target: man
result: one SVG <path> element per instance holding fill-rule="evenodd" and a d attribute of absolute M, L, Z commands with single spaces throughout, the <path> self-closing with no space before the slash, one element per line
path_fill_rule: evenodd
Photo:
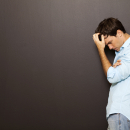
<path fill-rule="evenodd" d="M 130 130 L 130 36 L 126 31 L 122 24 L 118 19 L 112 18 L 107 18 L 109 19 L 104 19 L 99 25 L 96 30 L 94 36 L 93 34 L 93 39 L 97 47 L 101 61 L 103 69 L 108 81 L 111 83 L 107 107 L 106 106 L 107 113 L 106 118 L 107 116 L 108 125 L 110 130 Z M 107 45 L 111 51 L 111 49 L 115 50 L 115 58 L 112 66 L 107 57 L 104 51 L 105 45 Z"/>

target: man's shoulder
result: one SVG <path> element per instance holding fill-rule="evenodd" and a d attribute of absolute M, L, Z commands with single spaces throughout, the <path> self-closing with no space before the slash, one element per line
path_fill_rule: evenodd
<path fill-rule="evenodd" d="M 130 61 L 130 46 L 126 47 L 125 47 L 122 52 L 118 55 L 120 57 L 117 57 L 123 60 L 124 59 L 128 61 Z"/>
<path fill-rule="evenodd" d="M 114 57 L 118 59 L 121 58 L 126 57 L 130 59 L 130 46 L 123 48 L 120 52 L 116 53 L 116 57 Z"/>
<path fill-rule="evenodd" d="M 130 54 L 130 44 L 129 46 L 124 48 L 123 53 L 124 54 Z"/>

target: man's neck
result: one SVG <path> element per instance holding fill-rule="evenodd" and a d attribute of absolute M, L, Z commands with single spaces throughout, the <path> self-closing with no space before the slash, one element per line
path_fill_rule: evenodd
<path fill-rule="evenodd" d="M 129 37 L 130 39 L 130 35 L 127 33 L 125 33 L 124 36 L 124 42 L 122 43 L 125 43 L 128 39 Z"/>

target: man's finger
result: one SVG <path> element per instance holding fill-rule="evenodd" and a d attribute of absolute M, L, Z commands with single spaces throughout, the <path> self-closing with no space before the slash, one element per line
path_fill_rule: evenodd
<path fill-rule="evenodd" d="M 120 65 L 122 64 L 120 62 L 116 62 L 113 66 L 115 68 Z"/>
<path fill-rule="evenodd" d="M 98 34 L 99 36 L 99 33 L 95 33 L 94 35 L 93 33 L 93 40 L 95 41 L 99 41 Z"/>
<path fill-rule="evenodd" d="M 104 37 L 102 34 L 101 37 L 102 42 L 105 42 Z"/>
<path fill-rule="evenodd" d="M 121 60 L 117 60 L 117 62 L 121 62 Z"/>

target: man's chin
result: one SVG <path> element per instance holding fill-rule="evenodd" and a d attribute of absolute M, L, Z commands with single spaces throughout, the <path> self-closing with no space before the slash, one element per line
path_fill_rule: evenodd
<path fill-rule="evenodd" d="M 117 49 L 114 51 L 118 51 L 117 52 L 121 50 Z"/>
<path fill-rule="evenodd" d="M 116 51 L 119 51 L 119 49 L 117 48 L 113 49 Z"/>

